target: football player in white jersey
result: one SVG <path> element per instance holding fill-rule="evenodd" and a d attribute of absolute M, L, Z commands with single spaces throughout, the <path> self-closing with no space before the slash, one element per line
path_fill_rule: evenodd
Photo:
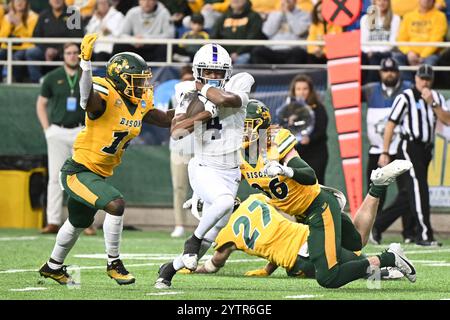
<path fill-rule="evenodd" d="M 191 270 L 196 270 L 199 255 L 203 254 L 208 249 L 218 233 L 227 223 L 232 211 L 241 176 L 239 165 L 246 109 L 254 79 L 250 74 L 244 72 L 231 76 L 232 68 L 232 61 L 227 51 L 218 44 L 208 44 L 201 47 L 194 56 L 193 65 L 193 73 L 196 81 L 186 81 L 176 85 L 176 94 L 177 104 L 171 130 L 172 137 L 176 139 L 189 133 L 193 132 L 194 149 L 194 157 L 190 160 L 188 168 L 190 184 L 193 190 L 204 202 L 204 209 L 202 217 L 192 236 L 185 241 L 183 254 L 171 261 L 161 266 L 155 288 L 162 289 L 170 287 L 172 278 L 176 271 L 185 267 Z M 186 115 L 187 108 L 191 100 L 198 97 L 204 104 L 205 110 L 190 116 Z"/>

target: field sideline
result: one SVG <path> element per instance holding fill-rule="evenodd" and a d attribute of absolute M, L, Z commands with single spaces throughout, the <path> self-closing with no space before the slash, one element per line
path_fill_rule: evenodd
<path fill-rule="evenodd" d="M 123 260 L 129 271 L 138 278 L 135 284 L 128 286 L 119 286 L 106 275 L 103 237 L 100 231 L 96 237 L 87 237 L 82 235 L 66 261 L 67 264 L 79 266 L 81 283 L 79 288 L 67 288 L 47 279 L 41 282 L 37 270 L 48 257 L 54 244 L 54 236 L 38 234 L 36 230 L 16 230 L 0 229 L 0 300 L 17 299 L 46 299 L 50 300 L 65 299 L 86 299 L 90 300 L 107 299 L 172 300 L 267 300 L 320 299 L 348 299 L 352 300 L 393 299 L 433 300 L 450 299 L 450 239 L 444 239 L 444 247 L 426 249 L 412 245 L 404 245 L 405 252 L 413 261 L 417 268 L 417 283 L 411 284 L 405 279 L 381 282 L 381 289 L 368 289 L 368 282 L 361 279 L 342 288 L 333 290 L 321 288 L 314 280 L 288 278 L 282 269 L 277 270 L 270 278 L 249 278 L 243 276 L 245 271 L 262 267 L 266 261 L 238 252 L 234 253 L 225 267 L 215 275 L 178 275 L 174 278 L 172 290 L 160 291 L 153 288 L 159 265 L 175 256 L 181 249 L 185 239 L 171 239 L 168 232 L 148 232 L 124 231 L 121 251 Z M 368 245 L 364 253 L 378 253 L 387 246 L 374 246 Z M 387 240 L 394 241 L 400 240 L 394 237 Z"/>

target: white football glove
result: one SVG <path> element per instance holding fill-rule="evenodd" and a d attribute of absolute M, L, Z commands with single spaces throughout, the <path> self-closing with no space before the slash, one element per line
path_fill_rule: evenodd
<path fill-rule="evenodd" d="M 292 178 L 294 173 L 292 168 L 282 165 L 278 162 L 274 160 L 272 160 L 265 165 L 262 171 L 266 175 L 271 178 L 275 177 L 279 175 L 286 176 L 290 178 Z"/>
<path fill-rule="evenodd" d="M 218 115 L 217 106 L 214 104 L 212 102 L 202 95 L 198 95 L 199 100 L 204 103 L 205 109 L 205 111 L 209 111 L 211 113 L 212 117 L 213 118 L 217 116 Z"/>
<path fill-rule="evenodd" d="M 184 208 L 182 209 L 190 209 L 191 213 L 196 219 L 200 220 L 202 216 L 203 202 L 202 200 L 197 197 L 195 193 L 194 192 L 191 199 L 189 199 L 183 203 L 182 207 Z"/>

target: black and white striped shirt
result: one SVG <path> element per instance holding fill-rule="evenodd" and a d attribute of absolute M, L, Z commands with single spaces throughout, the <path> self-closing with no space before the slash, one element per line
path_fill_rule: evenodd
<path fill-rule="evenodd" d="M 392 121 L 401 126 L 402 134 L 408 136 L 410 140 L 418 141 L 426 143 L 430 143 L 434 141 L 434 137 L 436 121 L 436 117 L 432 109 L 432 106 L 427 104 L 423 99 L 420 92 L 415 88 L 405 90 L 395 98 L 389 118 Z M 434 90 L 431 90 L 434 101 L 438 103 L 446 112 L 447 110 L 446 103 L 444 97 L 439 93 Z"/>

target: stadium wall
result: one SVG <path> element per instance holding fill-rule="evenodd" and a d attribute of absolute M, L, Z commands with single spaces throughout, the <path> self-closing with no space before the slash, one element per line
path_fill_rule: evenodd
<path fill-rule="evenodd" d="M 122 165 L 117 168 L 114 175 L 110 180 L 123 194 L 128 204 L 132 206 L 143 206 L 166 207 L 172 206 L 172 190 L 170 174 L 169 151 L 167 146 L 138 145 L 129 146 L 122 160 Z M 33 156 L 45 158 L 46 152 L 46 141 L 35 113 L 35 104 L 39 91 L 39 87 L 30 85 L 16 85 L 8 86 L 2 85 L 0 89 L 0 125 L 2 136 L 0 140 L 0 158 L 6 156 Z M 334 113 L 331 107 L 330 96 L 327 92 L 325 96 L 325 103 L 329 117 L 328 136 L 328 144 L 330 156 L 326 176 L 326 184 L 343 190 L 345 185 L 340 163 L 339 149 L 334 118 Z M 367 144 L 365 122 L 366 108 L 363 104 L 363 157 L 364 186 L 366 185 L 365 178 L 365 165 L 367 160 L 368 142 Z M 240 197 L 245 198 L 248 194 L 253 192 L 248 185 L 243 184 L 240 189 Z M 388 204 L 395 193 L 395 185 L 388 194 Z M 442 93 L 449 98 L 450 90 Z"/>

